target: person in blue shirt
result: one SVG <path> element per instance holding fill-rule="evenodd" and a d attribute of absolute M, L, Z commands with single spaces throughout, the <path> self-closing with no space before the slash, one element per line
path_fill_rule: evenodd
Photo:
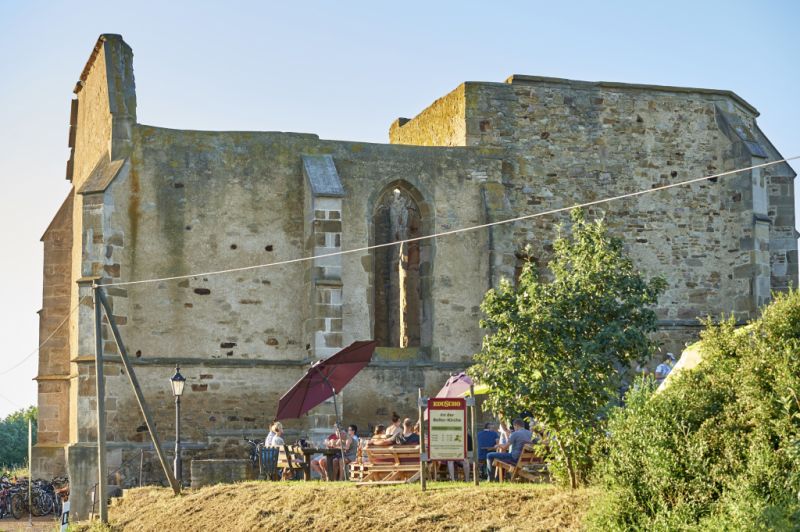
<path fill-rule="evenodd" d="M 512 464 L 516 463 L 523 449 L 526 444 L 532 443 L 532 432 L 525 428 L 525 424 L 522 419 L 517 418 L 513 420 L 514 431 L 509 435 L 508 444 L 498 444 L 498 452 L 489 452 L 486 457 L 487 465 L 489 472 L 489 481 L 491 482 L 493 475 L 494 477 L 493 463 L 496 460 Z"/>
<path fill-rule="evenodd" d="M 485 424 L 484 429 L 477 434 L 478 460 L 482 470 L 485 470 L 487 455 L 490 451 L 495 451 L 499 441 L 499 434 L 497 431 L 495 423 L 489 422 Z"/>

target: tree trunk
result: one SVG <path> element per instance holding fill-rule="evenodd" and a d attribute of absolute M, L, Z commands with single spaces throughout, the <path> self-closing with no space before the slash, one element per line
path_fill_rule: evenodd
<path fill-rule="evenodd" d="M 577 489 L 578 485 L 576 473 L 574 467 L 572 460 L 571 454 L 567 452 L 560 440 L 558 442 L 559 448 L 566 464 L 570 479 L 570 486 L 572 490 Z"/>

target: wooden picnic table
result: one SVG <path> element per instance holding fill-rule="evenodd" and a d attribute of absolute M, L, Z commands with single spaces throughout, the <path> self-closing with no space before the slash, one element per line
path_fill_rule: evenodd
<path fill-rule="evenodd" d="M 341 458 L 341 450 L 337 448 L 322 448 L 306 447 L 296 449 L 304 454 L 305 463 L 309 465 L 303 469 L 304 480 L 311 480 L 311 474 L 310 469 L 311 457 L 316 454 L 322 454 L 327 458 L 326 463 L 326 468 L 328 479 L 330 480 L 334 478 L 333 458 Z"/>

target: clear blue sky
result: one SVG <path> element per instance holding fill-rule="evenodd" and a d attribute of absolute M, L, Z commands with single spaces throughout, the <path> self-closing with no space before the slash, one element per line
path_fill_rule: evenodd
<path fill-rule="evenodd" d="M 0 242 L 3 250 L 0 310 L 0 373 L 36 348 L 41 297 L 41 235 L 69 189 L 64 177 L 71 91 L 99 33 L 120 33 L 133 48 L 139 122 L 175 128 L 297 131 L 318 133 L 323 138 L 386 142 L 389 124 L 398 116 L 410 117 L 465 80 L 501 81 L 513 73 L 584 79 L 732 89 L 761 111 L 760 125 L 784 156 L 800 155 L 800 111 L 797 100 L 800 81 L 800 3 L 788 1 L 550 2 L 272 2 L 125 2 L 1 0 L 0 7 L 0 171 L 4 193 L 0 195 Z M 35 402 L 36 356 L 16 370 L 0 377 L 0 416 Z"/>

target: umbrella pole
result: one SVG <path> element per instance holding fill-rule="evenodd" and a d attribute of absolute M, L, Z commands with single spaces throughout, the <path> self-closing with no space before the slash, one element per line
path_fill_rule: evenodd
<path fill-rule="evenodd" d="M 339 444 L 341 452 L 341 465 L 344 479 L 346 480 L 346 468 L 344 451 L 341 436 L 341 424 L 339 416 L 336 398 L 336 391 L 325 374 L 317 367 L 316 369 L 325 382 L 329 387 L 333 396 L 335 415 L 338 435 L 339 437 Z"/>
<path fill-rule="evenodd" d="M 341 461 L 342 475 L 344 480 L 347 480 L 347 470 L 345 462 L 345 457 L 341 435 L 341 422 L 339 416 L 336 398 L 336 392 L 329 382 L 328 383 L 333 393 L 334 406 L 337 428 L 339 439 L 339 443 L 341 454 Z"/>

